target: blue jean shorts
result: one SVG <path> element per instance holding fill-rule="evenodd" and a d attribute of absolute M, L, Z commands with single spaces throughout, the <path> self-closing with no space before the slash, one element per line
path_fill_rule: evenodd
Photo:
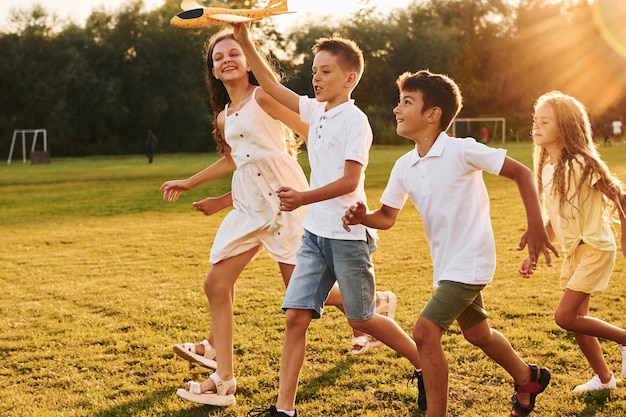
<path fill-rule="evenodd" d="M 324 304 L 334 283 L 338 282 L 344 305 L 346 317 L 351 321 L 362 321 L 370 319 L 373 315 L 375 310 L 375 282 L 374 269 L 371 255 L 377 248 L 375 240 L 368 235 L 368 241 L 331 239 L 320 237 L 305 230 L 302 240 L 302 244 L 297 254 L 295 268 L 286 291 L 282 306 L 283 310 L 292 309 L 301 309 L 312 310 L 312 318 L 319 318 L 323 315 Z"/>

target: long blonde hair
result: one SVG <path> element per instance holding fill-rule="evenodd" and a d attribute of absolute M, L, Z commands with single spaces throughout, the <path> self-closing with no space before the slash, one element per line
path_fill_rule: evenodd
<path fill-rule="evenodd" d="M 205 58 L 206 68 L 205 79 L 210 95 L 210 104 L 214 117 L 214 126 L 212 135 L 216 143 L 216 150 L 219 154 L 224 152 L 224 147 L 228 146 L 223 136 L 217 125 L 217 117 L 220 113 L 231 100 L 222 81 L 218 80 L 213 74 L 213 61 L 212 56 L 216 45 L 221 41 L 227 39 L 231 39 L 236 41 L 232 29 L 228 28 L 224 28 L 216 33 L 209 39 L 205 45 Z M 288 153 L 294 157 L 296 157 L 303 142 L 303 138 L 297 138 L 294 132 L 283 124 L 283 129 Z M 273 71 L 276 78 L 279 82 L 282 78 L 282 72 L 278 68 L 269 58 L 261 54 Z M 256 86 L 260 85 L 253 73 L 249 71 L 248 76 L 249 83 Z"/>
<path fill-rule="evenodd" d="M 561 153 L 555 165 L 552 189 L 553 196 L 558 197 L 559 205 L 559 213 L 564 217 L 564 206 L 571 205 L 574 210 L 578 210 L 576 199 L 581 196 L 581 188 L 591 175 L 598 175 L 606 189 L 608 195 L 603 194 L 603 201 L 606 214 L 612 217 L 616 215 L 620 198 L 624 191 L 624 185 L 621 180 L 614 175 L 599 155 L 593 136 L 590 120 L 586 109 L 583 104 L 573 97 L 558 91 L 551 91 L 538 98 L 534 106 L 535 111 L 540 104 L 547 103 L 553 111 L 558 132 L 558 138 L 562 144 Z M 548 152 L 543 148 L 535 144 L 533 159 L 535 176 L 538 186 L 540 197 L 543 201 L 542 170 L 549 160 Z M 577 183 L 573 183 L 574 179 L 568 172 L 572 172 L 575 165 L 579 166 L 582 173 Z M 575 193 L 570 193 L 571 187 L 575 187 Z"/>

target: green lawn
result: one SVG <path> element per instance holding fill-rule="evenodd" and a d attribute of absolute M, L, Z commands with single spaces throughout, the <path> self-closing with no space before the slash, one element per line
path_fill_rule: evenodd
<path fill-rule="evenodd" d="M 250 265 L 238 281 L 236 302 L 235 371 L 238 382 L 237 406 L 225 409 L 197 406 L 174 395 L 185 379 L 205 379 L 209 374 L 198 368 L 192 370 L 172 352 L 172 344 L 204 339 L 211 323 L 201 285 L 209 265 L 207 260 L 213 237 L 226 210 L 208 218 L 195 211 L 190 203 L 207 195 L 218 195 L 230 189 L 228 178 L 183 195 L 176 204 L 162 202 L 158 188 L 165 180 L 189 176 L 215 160 L 215 155 L 158 155 L 150 166 L 143 156 L 83 158 L 54 158 L 50 165 L 25 165 L 18 161 L 0 168 L 0 416 L 181 416 L 244 416 L 250 408 L 269 405 L 276 400 L 284 317 L 280 307 L 284 289 L 276 265 L 263 253 Z M 525 225 L 524 211 L 514 182 L 485 173 L 492 202 L 492 216 L 497 240 L 498 266 L 494 282 L 484 292 L 492 326 L 503 332 L 526 360 L 551 368 L 554 382 L 537 400 L 536 416 L 626 416 L 626 384 L 620 383 L 615 391 L 576 396 L 570 388 L 591 378 L 590 369 L 571 336 L 554 325 L 552 314 L 559 299 L 558 278 L 560 259 L 549 269 L 543 260 L 532 281 L 519 278 L 515 270 L 523 255 L 515 249 Z M 310 327 L 307 361 L 302 371 L 297 404 L 301 416 L 418 416 L 415 387 L 406 386 L 411 364 L 384 346 L 359 357 L 349 353 L 351 332 L 338 310 L 330 309 Z M 410 333 L 421 308 L 432 292 L 432 266 L 419 215 L 409 203 L 392 230 L 382 232 L 378 252 L 374 255 L 379 290 L 393 290 L 400 298 L 396 320 Z M 506 373 L 463 339 L 456 325 L 442 339 L 450 362 L 450 416 L 508 416 L 513 383 Z M 620 255 L 609 290 L 592 298 L 593 315 L 625 328 L 626 294 L 625 261 Z M 371 207 L 376 207 L 393 163 L 408 147 L 374 147 L 366 182 Z M 616 147 L 602 151 L 613 170 L 626 180 L 626 147 Z M 527 164 L 532 163 L 529 143 L 507 145 L 510 155 Z M 602 342 L 610 368 L 619 372 L 621 362 L 616 344 Z"/>

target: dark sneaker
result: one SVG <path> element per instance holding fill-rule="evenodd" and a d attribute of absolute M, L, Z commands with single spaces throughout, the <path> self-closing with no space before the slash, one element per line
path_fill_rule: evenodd
<path fill-rule="evenodd" d="M 427 411 L 427 405 L 426 394 L 422 375 L 422 371 L 414 370 L 413 375 L 409 379 L 409 383 L 417 382 L 418 392 L 418 400 L 417 398 L 418 408 L 422 411 Z"/>
<path fill-rule="evenodd" d="M 253 417 L 290 417 L 286 413 L 277 411 L 276 407 L 273 405 L 268 408 L 269 409 L 265 409 L 259 408 L 253 409 L 248 412 L 248 416 Z M 297 410 L 294 410 L 294 417 L 298 416 L 297 415 Z"/>

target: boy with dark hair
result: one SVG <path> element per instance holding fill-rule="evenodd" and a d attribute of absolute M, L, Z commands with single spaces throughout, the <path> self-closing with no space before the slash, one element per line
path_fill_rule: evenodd
<path fill-rule="evenodd" d="M 539 200 L 532 173 L 526 166 L 506 156 L 506 150 L 490 148 L 471 138 L 461 139 L 450 137 L 445 132 L 462 107 L 462 97 L 456 82 L 444 75 L 420 71 L 402 74 L 396 82 L 400 91 L 400 102 L 394 109 L 398 134 L 415 142 L 415 148 L 398 159 L 392 171 L 386 188 L 381 198 L 382 207 L 369 213 L 366 204 L 359 202 L 348 210 L 343 218 L 344 226 L 349 231 L 356 225 L 388 230 L 394 225 L 402 207 L 409 197 L 421 214 L 434 265 L 434 293 L 422 311 L 414 327 L 413 336 L 421 356 L 429 417 L 442 417 L 447 415 L 448 381 L 448 364 L 441 343 L 441 337 L 454 320 L 458 322 L 467 341 L 480 348 L 512 376 L 516 386 L 511 414 L 515 416 L 527 416 L 534 407 L 535 397 L 546 389 L 550 380 L 549 369 L 525 364 L 503 335 L 489 326 L 481 292 L 492 279 L 496 264 L 495 242 L 489 212 L 489 199 L 482 177 L 482 170 L 509 178 L 516 182 L 526 210 L 528 228 L 522 237 L 518 249 L 528 248 L 533 267 L 541 253 L 550 262 L 549 249 L 559 256 L 549 240 L 543 224 Z"/>

